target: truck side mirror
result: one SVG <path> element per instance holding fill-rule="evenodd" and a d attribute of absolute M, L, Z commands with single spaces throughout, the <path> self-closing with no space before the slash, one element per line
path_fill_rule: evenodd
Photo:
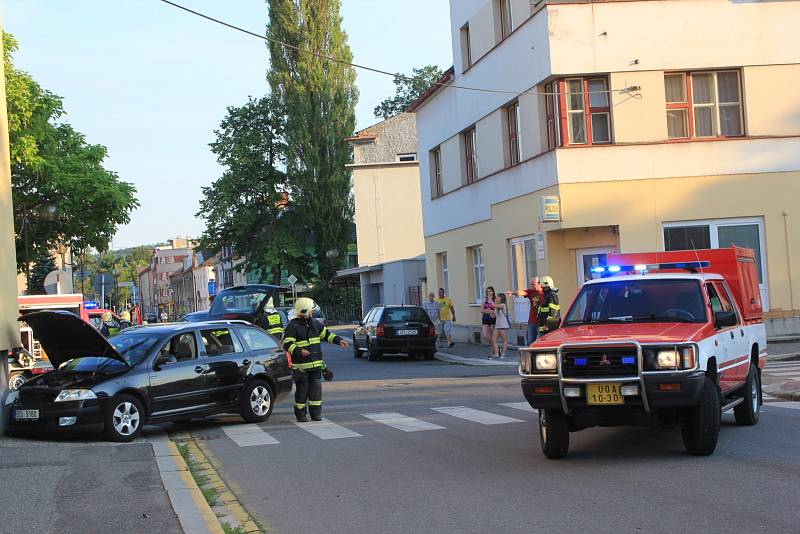
<path fill-rule="evenodd" d="M 714 323 L 716 328 L 718 329 L 735 326 L 737 323 L 737 319 L 735 311 L 720 311 L 714 313 Z"/>

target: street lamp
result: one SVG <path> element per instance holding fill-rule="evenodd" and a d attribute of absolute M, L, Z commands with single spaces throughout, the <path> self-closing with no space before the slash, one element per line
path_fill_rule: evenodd
<path fill-rule="evenodd" d="M 115 266 L 111 273 L 113 277 L 114 285 L 114 290 L 113 297 L 114 301 L 112 304 L 112 310 L 116 311 L 115 307 L 118 305 L 119 296 L 118 293 L 118 287 L 117 280 L 120 274 L 120 270 L 117 268 Z"/>

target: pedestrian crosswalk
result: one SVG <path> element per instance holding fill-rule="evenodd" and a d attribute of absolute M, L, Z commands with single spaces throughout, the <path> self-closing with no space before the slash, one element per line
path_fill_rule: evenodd
<path fill-rule="evenodd" d="M 796 360 L 792 361 L 782 361 L 768 362 L 767 366 L 764 368 L 763 373 L 772 377 L 779 378 L 785 380 L 796 380 L 800 381 L 800 360 Z"/>
<path fill-rule="evenodd" d="M 446 407 L 434 408 L 432 410 L 462 419 L 479 423 L 485 425 L 493 425 L 520 422 L 524 422 L 523 420 L 471 408 L 464 406 L 455 406 L 451 407 Z"/>
<path fill-rule="evenodd" d="M 444 427 L 415 418 L 406 416 L 400 413 L 394 412 L 387 412 L 385 413 L 377 413 L 363 414 L 364 417 L 402 431 L 407 432 L 413 432 L 429 430 L 435 430 L 446 429 Z"/>
<path fill-rule="evenodd" d="M 360 437 L 361 435 L 347 428 L 337 424 L 323 417 L 322 421 L 315 421 L 303 423 L 295 423 L 297 426 L 323 440 L 338 439 L 356 437 Z"/>

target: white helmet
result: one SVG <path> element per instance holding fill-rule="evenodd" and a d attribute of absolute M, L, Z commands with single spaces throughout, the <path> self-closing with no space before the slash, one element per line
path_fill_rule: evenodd
<path fill-rule="evenodd" d="M 316 305 L 312 299 L 306 297 L 302 297 L 297 299 L 295 303 L 294 308 L 295 316 L 299 317 L 303 316 L 307 317 L 311 317 L 312 311 Z"/>

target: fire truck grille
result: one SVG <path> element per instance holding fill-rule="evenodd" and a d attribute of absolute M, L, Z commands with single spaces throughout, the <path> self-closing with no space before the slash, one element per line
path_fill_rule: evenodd
<path fill-rule="evenodd" d="M 565 351 L 562 356 L 562 372 L 564 377 L 613 376 L 634 376 L 638 374 L 637 353 L 631 349 L 585 349 L 573 351 Z"/>

